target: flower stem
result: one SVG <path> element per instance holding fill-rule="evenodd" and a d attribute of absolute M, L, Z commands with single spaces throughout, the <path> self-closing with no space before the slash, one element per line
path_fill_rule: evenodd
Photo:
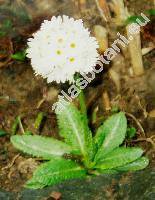
<path fill-rule="evenodd" d="M 83 116 L 86 123 L 88 123 L 87 112 L 86 103 L 85 102 L 85 98 L 84 91 L 83 90 L 78 87 L 80 86 L 77 86 L 80 91 L 80 92 L 77 98 L 78 98 L 80 109 L 81 112 Z M 74 78 L 75 82 L 79 77 L 80 79 L 80 75 L 78 74 L 76 74 Z"/>
<path fill-rule="evenodd" d="M 84 91 L 82 89 L 78 97 L 80 109 L 81 112 L 84 117 L 85 122 L 88 123 L 87 114 L 87 110 L 86 106 L 85 99 Z"/>
<path fill-rule="evenodd" d="M 85 102 L 85 98 L 83 90 L 82 89 L 78 97 L 80 105 L 80 109 L 82 113 L 82 114 L 87 115 L 87 111 Z"/>

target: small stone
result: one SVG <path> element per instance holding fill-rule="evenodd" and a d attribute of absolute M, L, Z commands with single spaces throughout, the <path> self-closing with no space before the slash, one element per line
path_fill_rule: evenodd
<path fill-rule="evenodd" d="M 149 117 L 154 118 L 155 118 L 155 109 L 149 112 Z"/>
<path fill-rule="evenodd" d="M 53 198 L 55 199 L 53 200 L 59 200 L 61 198 L 61 194 L 62 193 L 53 191 L 50 196 Z"/>

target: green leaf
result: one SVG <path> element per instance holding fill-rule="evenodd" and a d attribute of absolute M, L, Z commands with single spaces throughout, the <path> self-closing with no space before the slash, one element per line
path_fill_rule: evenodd
<path fill-rule="evenodd" d="M 5 20 L 4 21 L 2 25 L 2 27 L 6 30 L 7 30 L 11 29 L 13 25 L 11 20 L 7 19 Z"/>
<path fill-rule="evenodd" d="M 24 186 L 27 188 L 34 189 L 40 189 L 46 187 L 46 185 L 38 182 L 35 180 L 32 179 L 26 183 L 28 184 Z"/>
<path fill-rule="evenodd" d="M 131 128 L 127 128 L 127 137 L 129 138 L 133 138 L 136 134 L 136 129 L 133 127 L 129 127 Z"/>
<path fill-rule="evenodd" d="M 10 32 L 11 29 L 12 31 L 12 23 L 9 19 L 5 19 L 7 20 L 4 20 L 0 27 L 0 37 L 2 37 L 6 35 Z"/>
<path fill-rule="evenodd" d="M 44 158 L 47 159 L 51 159 L 55 157 L 61 156 L 67 153 L 71 153 L 72 150 L 71 147 L 64 143 L 53 138 L 43 137 L 44 136 L 30 135 L 24 135 L 22 136 L 16 135 L 11 137 L 11 141 L 14 146 L 25 153 L 31 154 L 31 155 Z"/>
<path fill-rule="evenodd" d="M 26 57 L 26 53 L 24 49 L 24 51 L 15 52 L 17 53 L 11 55 L 11 58 L 15 60 L 22 61 L 24 61 Z"/>
<path fill-rule="evenodd" d="M 34 126 L 36 129 L 40 129 L 42 122 L 46 116 L 47 115 L 43 112 L 39 112 L 35 121 Z"/>
<path fill-rule="evenodd" d="M 129 17 L 128 17 L 126 21 L 125 22 L 126 25 L 133 23 L 136 23 L 137 18 L 138 19 L 143 22 L 145 22 L 145 19 L 141 16 L 134 15 Z"/>
<path fill-rule="evenodd" d="M 122 143 L 125 138 L 125 136 L 127 128 L 127 121 L 124 113 L 122 112 L 113 115 L 107 119 L 101 127 L 100 126 L 95 137 L 95 142 L 97 146 L 99 149 L 96 155 L 95 159 L 96 161 L 101 158 L 105 156 L 108 153 L 117 147 Z"/>
<path fill-rule="evenodd" d="M 145 12 L 151 16 L 154 16 L 155 14 L 155 9 L 150 9 Z"/>
<path fill-rule="evenodd" d="M 142 157 L 133 162 L 123 166 L 116 168 L 116 170 L 121 171 L 125 171 L 123 172 L 128 171 L 134 171 L 141 170 L 147 167 L 149 163 L 149 159 L 145 157 Z"/>
<path fill-rule="evenodd" d="M 118 112 L 119 111 L 119 107 L 116 105 L 112 107 L 111 112 L 112 114 L 113 112 L 113 114 Z"/>
<path fill-rule="evenodd" d="M 126 164 L 132 162 L 137 159 L 143 154 L 143 150 L 139 148 L 129 148 L 122 147 L 118 148 L 114 150 L 108 154 L 103 159 L 98 161 L 97 166 L 96 164 L 95 168 L 99 168 L 104 170 L 105 169 L 112 169 Z"/>
<path fill-rule="evenodd" d="M 82 178 L 86 177 L 86 170 L 82 168 L 77 164 L 74 162 L 70 160 L 66 160 L 62 158 L 61 159 L 53 160 L 50 161 L 45 163 L 38 167 L 36 171 L 35 171 L 31 180 L 27 182 L 26 187 L 35 189 L 38 188 L 42 188 L 42 187 L 56 184 L 66 180 L 78 178 Z"/>
<path fill-rule="evenodd" d="M 19 126 L 20 116 L 17 116 L 13 124 L 11 130 L 12 128 L 12 135 L 15 135 Z"/>
<path fill-rule="evenodd" d="M 74 148 L 76 152 L 84 156 L 85 160 L 90 159 L 93 157 L 93 144 L 91 131 L 89 130 L 88 126 L 85 122 L 85 120 L 83 116 L 73 104 L 69 103 L 70 104 L 64 105 L 62 109 L 56 110 L 57 117 L 58 121 L 59 128 L 60 130 L 59 134 L 64 138 L 66 143 L 70 145 Z"/>
<path fill-rule="evenodd" d="M 25 131 L 25 135 L 33 135 L 33 133 L 31 131 L 27 130 Z"/>
<path fill-rule="evenodd" d="M 3 130 L 0 129 L 0 137 L 7 135 L 7 133 Z"/>
<path fill-rule="evenodd" d="M 4 31 L 0 30 L 0 37 L 4 37 L 7 33 Z"/>

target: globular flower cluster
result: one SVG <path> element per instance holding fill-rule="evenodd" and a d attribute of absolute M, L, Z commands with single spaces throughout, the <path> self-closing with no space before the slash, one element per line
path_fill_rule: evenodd
<path fill-rule="evenodd" d="M 55 81 L 58 83 L 62 82 L 63 83 L 67 81 L 74 82 L 74 75 L 76 72 L 81 73 L 88 73 L 92 71 L 92 67 L 95 66 L 99 56 L 97 50 L 98 44 L 95 38 L 91 36 L 89 30 L 85 28 L 81 19 L 76 20 L 67 16 L 62 16 L 54 17 L 50 21 L 46 20 L 41 24 L 41 28 L 37 32 L 33 34 L 33 37 L 28 39 L 27 57 L 31 59 L 31 63 L 36 75 L 40 75 L 44 78 L 47 78 L 48 83 Z"/>

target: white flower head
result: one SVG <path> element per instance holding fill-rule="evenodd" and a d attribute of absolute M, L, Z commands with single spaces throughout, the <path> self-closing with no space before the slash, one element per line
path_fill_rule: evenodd
<path fill-rule="evenodd" d="M 84 27 L 82 19 L 76 20 L 67 16 L 60 16 L 56 17 L 52 17 L 51 21 L 45 20 L 42 24 L 40 30 L 33 34 L 33 38 L 29 38 L 28 42 L 27 57 L 31 58 L 31 63 L 36 75 L 40 75 L 44 78 L 47 78 L 48 83 L 55 81 L 58 83 L 67 81 L 74 82 L 74 75 L 76 72 L 83 73 L 87 73 L 92 71 L 94 66 L 95 66 L 98 59 L 98 51 L 97 53 L 98 44 L 95 38 L 90 36 L 90 32 Z"/>

